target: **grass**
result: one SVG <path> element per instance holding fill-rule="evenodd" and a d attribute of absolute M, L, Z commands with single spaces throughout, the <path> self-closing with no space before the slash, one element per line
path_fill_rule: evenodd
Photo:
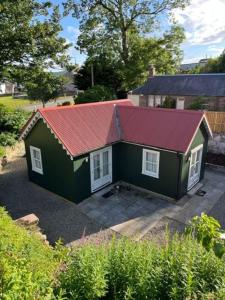
<path fill-rule="evenodd" d="M 13 99 L 12 96 L 7 96 L 3 97 L 0 97 L 0 104 L 2 104 L 9 108 L 14 108 L 12 109 L 21 108 L 23 107 L 31 104 L 32 102 L 31 100 L 27 99 Z"/>

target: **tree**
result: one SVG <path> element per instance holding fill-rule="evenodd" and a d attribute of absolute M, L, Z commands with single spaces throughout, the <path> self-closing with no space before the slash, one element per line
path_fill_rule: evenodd
<path fill-rule="evenodd" d="M 80 1 L 80 5 L 76 4 L 74 0 L 68 0 L 65 6 L 66 10 L 69 11 L 73 9 L 76 16 L 81 18 L 81 22 L 80 29 L 81 33 L 78 39 L 78 45 L 80 49 L 87 52 L 88 56 L 93 57 L 99 51 L 104 51 L 104 49 L 109 49 L 106 51 L 114 52 L 114 56 L 120 56 L 122 62 L 126 65 L 129 63 L 130 49 L 129 50 L 130 32 L 135 30 L 138 34 L 149 33 L 154 29 L 159 16 L 162 14 L 171 14 L 171 11 L 176 8 L 184 8 L 188 1 L 186 0 L 109 0 L 84 0 Z"/>
<path fill-rule="evenodd" d="M 63 91 L 63 85 L 65 81 L 64 77 L 54 75 L 54 73 L 49 72 L 41 70 L 37 70 L 35 69 L 31 76 L 30 80 L 25 83 L 25 87 L 27 91 L 28 97 L 33 100 L 38 100 L 42 101 L 43 107 L 45 107 L 45 103 L 49 101 L 49 100 L 56 99 Z"/>
<path fill-rule="evenodd" d="M 84 67 L 78 74 L 78 85 L 88 85 L 90 76 L 90 66 L 93 64 L 95 79 L 98 83 L 111 87 L 117 92 L 120 90 L 127 91 L 143 83 L 147 77 L 147 72 L 149 64 L 154 64 L 158 73 L 174 73 L 181 59 L 182 55 L 180 48 L 180 44 L 184 39 L 184 34 L 182 29 L 176 25 L 171 26 L 170 31 L 166 32 L 160 37 L 153 37 L 149 34 L 155 30 L 160 14 L 171 14 L 172 9 L 179 7 L 183 7 L 188 2 L 184 0 L 137 0 L 133 1 L 117 0 L 94 1 L 86 0 L 81 1 L 79 6 L 72 0 L 68 0 L 65 6 L 67 11 L 73 10 L 75 16 L 80 18 L 80 29 L 81 33 L 78 39 L 78 48 L 87 53 L 88 57 Z"/>
<path fill-rule="evenodd" d="M 117 94 L 121 91 L 126 91 L 134 88 L 144 83 L 148 75 L 148 68 L 149 64 L 154 64 L 158 74 L 167 73 L 174 73 L 176 70 L 182 57 L 182 53 L 180 49 L 180 43 L 184 40 L 184 35 L 183 31 L 180 27 L 174 26 L 160 38 L 142 37 L 134 32 L 129 34 L 131 36 L 129 44 L 130 53 L 129 60 L 129 64 L 125 65 L 121 62 L 120 58 L 117 58 L 109 53 L 100 54 L 93 57 L 88 57 L 84 65 L 78 73 L 76 78 L 78 87 L 81 89 L 85 89 L 91 86 L 91 65 L 93 65 L 95 81 L 96 84 L 104 85 L 114 90 Z"/>
<path fill-rule="evenodd" d="M 198 74 L 201 73 L 225 73 L 225 49 L 221 54 L 221 55 L 215 58 L 213 58 L 209 59 L 206 65 L 201 67 L 202 66 L 197 66 L 193 71 L 192 73 Z"/>
<path fill-rule="evenodd" d="M 26 0 L 1 0 L 0 5 L 0 39 L 1 43 L 0 52 L 0 79 L 6 76 L 10 76 L 13 71 L 18 68 L 26 69 L 35 65 L 42 65 L 45 67 L 51 67 L 55 64 L 66 64 L 68 57 L 66 54 L 66 50 L 70 45 L 66 43 L 65 39 L 59 36 L 59 34 L 62 28 L 59 22 L 61 17 L 59 11 L 59 7 L 55 5 L 52 5 L 50 1 Z"/>
<path fill-rule="evenodd" d="M 112 90 L 104 86 L 99 85 L 95 85 L 94 87 L 89 88 L 83 93 L 79 94 L 77 98 L 75 98 L 75 104 L 79 104 L 86 103 L 104 101 L 111 100 L 115 99 L 115 95 Z"/>

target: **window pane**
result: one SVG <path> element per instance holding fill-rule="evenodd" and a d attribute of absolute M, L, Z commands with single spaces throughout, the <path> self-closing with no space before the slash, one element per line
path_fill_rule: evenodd
<path fill-rule="evenodd" d="M 40 155 L 39 151 L 38 151 L 34 149 L 33 152 L 34 158 L 40 160 Z"/>
<path fill-rule="evenodd" d="M 94 180 L 96 180 L 100 178 L 100 167 L 98 167 L 94 169 Z"/>
<path fill-rule="evenodd" d="M 201 160 L 200 159 L 200 155 L 201 151 L 200 149 L 197 153 L 197 161 Z"/>
<path fill-rule="evenodd" d="M 152 172 L 152 164 L 151 163 L 146 161 L 146 171 L 151 172 Z"/>
<path fill-rule="evenodd" d="M 100 165 L 100 156 L 101 155 L 97 154 L 95 155 L 94 156 L 94 168 L 98 168 Z"/>
<path fill-rule="evenodd" d="M 41 163 L 40 160 L 35 159 L 35 162 L 36 168 L 41 169 L 42 169 Z"/>
<path fill-rule="evenodd" d="M 103 176 L 105 176 L 109 174 L 109 164 L 108 166 L 109 162 L 109 155 L 108 151 L 104 152 L 103 153 Z"/>
<path fill-rule="evenodd" d="M 156 163 L 157 159 L 157 154 L 153 153 L 146 152 L 146 161 L 154 163 Z"/>

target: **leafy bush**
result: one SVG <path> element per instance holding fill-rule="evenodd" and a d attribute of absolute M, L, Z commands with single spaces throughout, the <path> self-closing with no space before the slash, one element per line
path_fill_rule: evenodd
<path fill-rule="evenodd" d="M 165 108 L 176 108 L 176 100 L 173 98 L 169 96 L 168 95 L 165 99 L 165 101 L 163 103 L 162 107 Z"/>
<path fill-rule="evenodd" d="M 15 145 L 16 141 L 16 135 L 12 133 L 8 132 L 3 132 L 1 133 L 0 134 L 0 146 L 11 146 Z"/>
<path fill-rule="evenodd" d="M 199 98 L 194 99 L 192 103 L 188 106 L 188 109 L 195 110 L 199 110 L 203 109 L 203 106 L 204 102 L 202 98 L 201 97 L 197 97 Z"/>
<path fill-rule="evenodd" d="M 45 245 L 34 233 L 30 233 L 26 230 L 14 223 L 4 210 L 3 208 L 0 208 L 0 283 L 0 299 L 9 300 L 21 299 L 26 300 L 35 299 L 39 300 L 50 299 L 54 299 L 53 292 L 53 288 L 55 281 L 55 277 L 62 260 L 61 250 L 54 250 L 49 246 Z"/>
<path fill-rule="evenodd" d="M 16 109 L 17 110 L 11 109 L 10 109 L 1 104 L 0 105 L 0 131 L 8 131 L 12 133 L 14 133 L 18 135 L 21 129 L 26 122 L 30 115 L 30 113 L 22 110 Z"/>
<path fill-rule="evenodd" d="M 0 146 L 0 158 L 4 156 L 6 154 L 5 149 L 3 146 Z"/>
<path fill-rule="evenodd" d="M 115 95 L 111 89 L 107 87 L 100 85 L 96 85 L 96 86 L 89 88 L 83 93 L 78 95 L 74 100 L 75 102 L 75 104 L 79 104 L 86 103 L 103 101 L 112 100 L 116 98 Z"/>
<path fill-rule="evenodd" d="M 224 241 L 220 239 L 221 231 L 221 227 L 218 221 L 216 220 L 212 217 L 205 215 L 207 214 L 201 213 L 201 217 L 197 216 L 192 219 L 189 228 L 188 226 L 186 231 L 188 234 L 190 233 L 196 237 L 197 239 L 205 248 L 207 250 L 213 249 L 215 253 L 218 257 L 222 257 L 225 252 L 225 245 Z"/>
<path fill-rule="evenodd" d="M 225 267 L 224 261 L 216 257 L 212 251 L 206 251 L 205 248 L 190 236 L 186 236 L 179 238 L 176 236 L 164 245 L 160 247 L 154 244 L 142 241 L 137 243 L 129 240 L 112 241 L 109 245 L 103 245 L 93 246 L 85 245 L 75 251 L 64 273 L 60 275 L 61 286 L 65 291 L 66 299 L 114 299 L 118 300 L 127 299 L 156 299 L 172 299 L 176 300 L 191 299 L 223 299 L 224 293 Z"/>

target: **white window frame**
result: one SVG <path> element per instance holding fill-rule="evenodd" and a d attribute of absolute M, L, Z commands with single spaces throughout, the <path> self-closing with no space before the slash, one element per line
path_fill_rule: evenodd
<path fill-rule="evenodd" d="M 38 173 L 43 175 L 43 166 L 42 162 L 41 149 L 38 148 L 33 146 L 30 146 L 30 154 L 31 158 L 32 170 Z M 38 152 L 39 152 L 40 158 L 39 163 L 40 161 L 41 167 L 42 168 L 38 168 L 35 163 L 34 153 L 33 152 L 34 150 Z"/>
<path fill-rule="evenodd" d="M 151 150 L 149 149 L 143 149 L 142 160 L 142 174 L 156 178 L 159 178 L 159 170 L 160 156 L 160 152 Z M 146 159 L 147 153 L 155 154 L 156 156 L 156 172 L 151 172 L 146 169 Z"/>

